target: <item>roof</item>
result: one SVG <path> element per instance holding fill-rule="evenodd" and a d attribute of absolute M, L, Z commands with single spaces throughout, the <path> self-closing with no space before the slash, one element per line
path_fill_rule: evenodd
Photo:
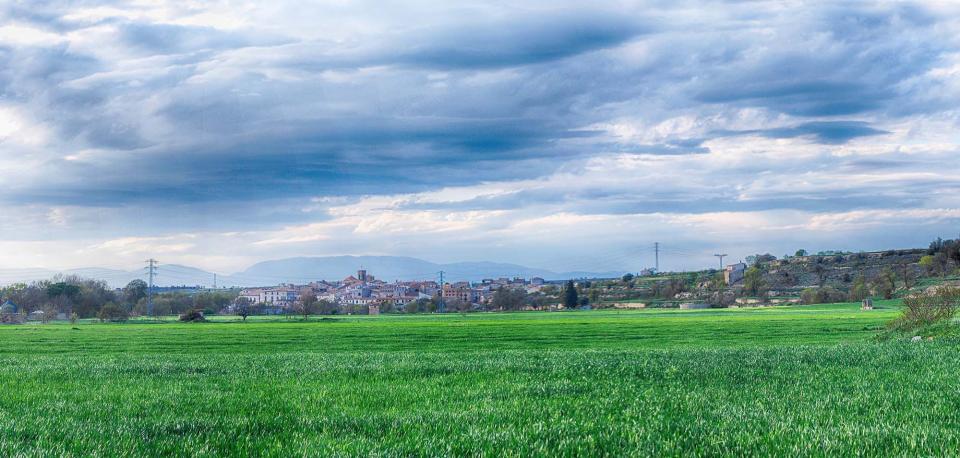
<path fill-rule="evenodd" d="M 5 313 L 15 313 L 21 308 L 16 304 L 10 300 L 6 300 L 3 304 L 0 304 L 0 312 Z"/>

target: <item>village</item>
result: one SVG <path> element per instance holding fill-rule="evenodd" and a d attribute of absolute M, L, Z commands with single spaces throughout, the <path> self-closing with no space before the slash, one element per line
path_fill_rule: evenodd
<path fill-rule="evenodd" d="M 101 321 L 121 322 L 135 317 L 197 319 L 218 315 L 284 315 L 362 315 L 507 311 L 670 308 L 689 309 L 753 307 L 862 301 L 864 309 L 871 307 L 871 298 L 889 299 L 913 293 L 925 278 L 950 278 L 960 261 L 960 242 L 937 239 L 927 248 L 865 252 L 825 251 L 812 254 L 802 250 L 778 258 L 769 254 L 756 254 L 718 268 L 686 272 L 659 272 L 651 268 L 613 278 L 554 279 L 513 277 L 486 278 L 479 281 L 407 280 L 384 281 L 362 267 L 340 280 L 317 280 L 302 284 L 289 283 L 252 287 L 209 288 L 198 286 L 152 288 L 143 280 L 133 280 L 125 288 L 111 288 L 101 280 L 66 276 L 38 282 L 13 284 L 0 289 L 0 323 L 15 324 L 31 321 L 48 322 L 95 318 Z"/>
<path fill-rule="evenodd" d="M 519 277 L 509 278 L 485 279 L 478 283 L 463 281 L 442 284 L 436 281 L 402 281 L 384 282 L 362 268 L 355 274 L 338 281 L 319 280 L 305 285 L 283 284 L 277 286 L 246 288 L 240 290 L 235 304 L 231 306 L 229 312 L 244 306 L 259 306 L 265 314 L 285 314 L 304 302 L 304 297 L 360 313 L 373 315 L 394 310 L 401 310 L 407 305 L 418 301 L 425 302 L 434 301 L 436 309 L 431 311 L 442 311 L 446 308 L 463 311 L 491 303 L 498 290 L 505 289 L 521 289 L 527 294 L 538 294 L 549 282 L 537 276 L 529 280 Z"/>

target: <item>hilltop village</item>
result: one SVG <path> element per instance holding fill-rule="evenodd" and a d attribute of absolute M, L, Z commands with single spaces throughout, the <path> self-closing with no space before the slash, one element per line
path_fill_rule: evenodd
<path fill-rule="evenodd" d="M 239 291 L 237 302 L 230 310 L 246 306 L 258 306 L 264 313 L 279 314 L 296 308 L 306 300 L 310 302 L 315 301 L 320 311 L 337 309 L 355 313 L 375 314 L 392 311 L 441 311 L 445 309 L 461 311 L 473 310 L 492 302 L 497 291 L 504 290 L 520 290 L 526 295 L 538 295 L 547 286 L 547 291 L 556 290 L 556 286 L 551 287 L 543 278 L 536 277 L 529 280 L 517 277 L 511 278 L 486 279 L 478 283 L 462 281 L 441 284 L 436 281 L 403 281 L 387 282 L 380 280 L 363 268 L 355 274 L 338 281 L 317 281 L 304 285 L 285 284 L 271 287 L 243 288 Z"/>
<path fill-rule="evenodd" d="M 568 282 L 575 288 L 578 308 L 635 308 L 658 307 L 697 308 L 858 301 L 872 296 L 887 298 L 910 291 L 924 278 L 949 279 L 960 263 L 951 259 L 952 240 L 945 247 L 934 243 L 931 248 L 869 252 L 824 252 L 809 254 L 801 249 L 794 255 L 777 258 L 768 254 L 750 256 L 746 260 L 728 264 L 724 268 L 685 273 L 669 272 L 659 273 L 651 269 L 613 279 L 579 279 Z M 409 281 L 383 282 L 364 270 L 338 281 L 319 281 L 304 285 L 285 285 L 240 290 L 238 298 L 243 304 L 256 304 L 268 313 L 281 313 L 295 308 L 308 297 L 325 304 L 325 310 L 352 313 L 369 313 L 431 311 L 532 310 L 546 308 L 562 309 L 567 283 L 534 279 L 512 278 L 486 279 L 479 283 L 459 282 L 439 284 L 435 281 Z"/>
<path fill-rule="evenodd" d="M 341 280 L 242 288 L 151 288 L 142 280 L 131 281 L 125 288 L 111 289 L 103 281 L 72 276 L 56 277 L 50 280 L 13 284 L 1 289 L 0 321 L 9 323 L 33 320 L 44 321 L 96 317 L 106 321 L 122 321 L 133 317 L 229 315 L 308 315 L 554 310 L 601 308 L 689 308 L 736 307 L 864 301 L 865 308 L 870 300 L 903 297 L 934 285 L 960 283 L 960 240 L 936 240 L 926 248 L 855 253 L 832 251 L 811 254 L 803 250 L 778 258 L 769 254 L 758 254 L 722 267 L 692 272 L 660 272 L 650 269 L 613 278 L 588 278 L 557 280 L 539 278 L 489 278 L 478 282 L 430 280 L 383 281 L 363 268 Z"/>

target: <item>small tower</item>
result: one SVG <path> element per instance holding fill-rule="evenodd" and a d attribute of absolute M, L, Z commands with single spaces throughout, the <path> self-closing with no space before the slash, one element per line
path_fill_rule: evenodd
<path fill-rule="evenodd" d="M 861 309 L 864 310 L 873 310 L 873 306 L 872 299 L 868 297 L 868 298 L 863 299 L 862 302 Z"/>

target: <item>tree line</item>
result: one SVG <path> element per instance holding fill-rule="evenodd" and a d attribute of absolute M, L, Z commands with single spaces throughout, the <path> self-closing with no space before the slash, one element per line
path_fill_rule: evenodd
<path fill-rule="evenodd" d="M 51 279 L 25 283 L 16 283 L 0 288 L 0 299 L 17 304 L 20 312 L 27 314 L 41 312 L 42 319 L 49 320 L 59 315 L 73 319 L 80 318 L 100 318 L 104 320 L 119 321 L 127 319 L 131 314 L 147 315 L 148 285 L 142 280 L 133 280 L 120 290 L 112 289 L 105 281 L 86 278 L 74 275 L 57 275 Z M 164 292 L 153 295 L 153 315 L 181 314 L 196 309 L 216 313 L 231 304 L 236 297 L 236 293 L 227 291 L 212 291 L 193 294 L 181 292 Z"/>

